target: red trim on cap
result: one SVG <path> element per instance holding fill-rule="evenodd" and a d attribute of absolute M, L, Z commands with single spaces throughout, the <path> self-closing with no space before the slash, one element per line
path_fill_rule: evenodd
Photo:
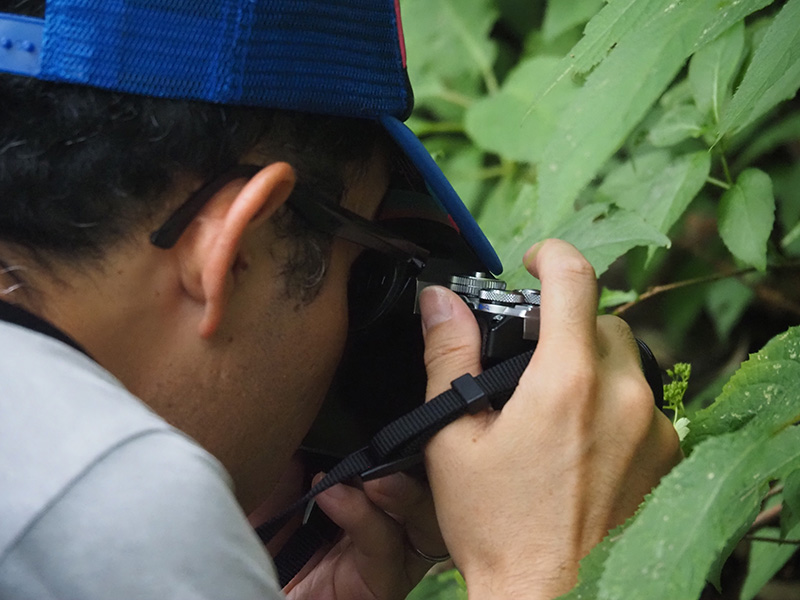
<path fill-rule="evenodd" d="M 407 64 L 406 51 L 402 21 L 399 0 L 395 0 L 395 5 L 396 19 L 398 30 L 398 38 L 400 46 L 402 62 L 403 69 L 407 68 Z"/>

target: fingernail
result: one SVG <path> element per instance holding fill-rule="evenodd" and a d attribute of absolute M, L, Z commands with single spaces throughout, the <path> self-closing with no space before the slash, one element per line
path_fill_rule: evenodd
<path fill-rule="evenodd" d="M 439 324 L 449 320 L 452 316 L 451 296 L 446 289 L 436 286 L 429 286 L 422 291 L 420 295 L 419 301 L 423 327 L 423 332 Z"/>

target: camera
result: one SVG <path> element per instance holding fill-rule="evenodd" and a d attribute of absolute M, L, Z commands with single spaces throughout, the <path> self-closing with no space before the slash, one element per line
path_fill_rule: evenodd
<path fill-rule="evenodd" d="M 468 275 L 455 275 L 450 278 L 449 288 L 460 296 L 470 307 L 475 316 L 481 331 L 481 364 L 485 368 L 534 348 L 539 334 L 539 312 L 541 301 L 540 291 L 533 289 L 507 290 L 505 282 L 481 271 Z M 663 387 L 660 368 L 650 348 L 641 339 L 635 338 L 640 358 L 640 365 L 646 380 L 653 392 L 655 404 L 659 409 L 663 408 Z"/>
<path fill-rule="evenodd" d="M 350 332 L 343 358 L 320 414 L 303 443 L 303 449 L 320 460 L 315 466 L 323 470 L 331 466 L 323 461 L 326 456 L 334 461 L 362 447 L 384 426 L 414 409 L 424 402 L 427 378 L 423 360 L 424 348 L 418 306 L 419 293 L 428 285 L 446 286 L 460 296 L 473 312 L 481 332 L 481 361 L 484 369 L 534 348 L 538 340 L 539 326 L 540 293 L 533 289 L 508 289 L 505 282 L 488 274 L 483 264 L 466 245 L 460 235 L 450 227 L 431 221 L 409 219 L 393 222 L 393 231 L 430 249 L 431 255 L 413 285 L 409 285 L 392 310 L 368 329 Z M 659 406 L 663 397 L 660 369 L 646 344 L 637 339 L 643 371 Z"/>
<path fill-rule="evenodd" d="M 538 339 L 539 321 L 540 293 L 534 289 L 522 289 L 508 290 L 505 282 L 483 272 L 450 276 L 447 286 L 460 296 L 471 309 L 478 323 L 481 333 L 481 362 L 483 367 L 487 368 L 506 359 L 532 349 Z M 418 293 L 426 287 L 425 283 L 417 282 Z"/>

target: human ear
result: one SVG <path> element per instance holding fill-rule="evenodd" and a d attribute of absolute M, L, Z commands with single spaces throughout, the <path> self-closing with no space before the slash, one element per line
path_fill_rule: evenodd
<path fill-rule="evenodd" d="M 294 188 L 295 176 L 293 168 L 286 162 L 277 162 L 264 167 L 244 185 L 233 182 L 218 192 L 198 216 L 194 234 L 187 241 L 189 255 L 184 262 L 184 287 L 195 300 L 203 303 L 203 314 L 198 326 L 198 333 L 204 338 L 210 337 L 217 330 L 232 292 L 234 283 L 233 268 L 241 256 L 243 238 L 247 233 L 263 225 L 287 200 Z"/>

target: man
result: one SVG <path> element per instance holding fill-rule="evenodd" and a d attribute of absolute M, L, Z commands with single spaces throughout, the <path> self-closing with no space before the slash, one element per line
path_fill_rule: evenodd
<path fill-rule="evenodd" d="M 418 143 L 398 120 L 411 111 L 397 5 L 390 0 L 163 0 L 5 2 L 0 33 L 0 187 L 0 379 L 0 514 L 0 598 L 274 598 L 280 595 L 268 557 L 244 518 L 274 492 L 322 402 L 340 357 L 348 329 L 348 281 L 352 267 L 377 235 L 371 225 L 399 162 L 424 177 L 476 255 L 490 270 L 499 271 L 494 252 Z M 532 247 L 523 261 L 542 282 L 541 340 L 516 392 L 501 413 L 486 411 L 460 419 L 435 436 L 425 451 L 433 501 L 421 483 L 400 473 L 356 487 L 339 485 L 318 496 L 318 505 L 345 533 L 284 591 L 296 598 L 402 598 L 437 558 L 449 552 L 467 580 L 471 598 L 549 598 L 565 591 L 575 582 L 577 562 L 612 526 L 625 518 L 676 459 L 678 443 L 668 421 L 654 409 L 629 330 L 617 319 L 596 318 L 596 287 L 591 267 L 572 247 L 554 240 Z M 420 295 L 429 399 L 447 389 L 454 378 L 480 372 L 478 326 L 465 304 L 448 290 L 434 287 Z M 325 225 L 334 212 L 347 226 Z"/>

